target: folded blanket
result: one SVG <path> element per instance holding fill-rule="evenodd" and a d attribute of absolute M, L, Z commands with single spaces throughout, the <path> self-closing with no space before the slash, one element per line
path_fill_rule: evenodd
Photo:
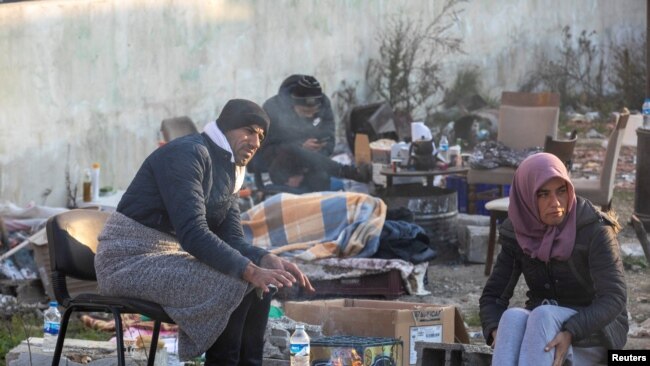
<path fill-rule="evenodd" d="M 318 192 L 309 194 L 297 195 L 284 193 L 273 196 L 243 213 L 241 222 L 247 240 L 258 246 L 276 253 L 284 253 L 306 261 L 331 257 L 370 257 L 377 251 L 380 237 L 387 210 L 386 205 L 381 199 L 366 194 L 353 192 Z"/>

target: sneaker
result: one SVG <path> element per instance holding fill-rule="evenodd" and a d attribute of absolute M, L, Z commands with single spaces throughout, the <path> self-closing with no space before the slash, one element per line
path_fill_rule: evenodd
<path fill-rule="evenodd" d="M 359 179 L 354 179 L 360 182 L 367 183 L 371 181 L 372 179 L 372 164 L 362 163 L 356 167 L 357 174 Z"/>
<path fill-rule="evenodd" d="M 339 177 L 356 181 L 364 183 L 370 182 L 372 178 L 372 166 L 369 164 L 365 164 L 363 163 L 356 167 L 348 165 L 341 165 Z"/>

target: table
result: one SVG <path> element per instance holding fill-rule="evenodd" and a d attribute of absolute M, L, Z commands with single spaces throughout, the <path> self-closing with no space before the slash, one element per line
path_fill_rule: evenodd
<path fill-rule="evenodd" d="M 469 171 L 469 167 L 450 167 L 446 169 L 436 169 L 424 171 L 412 170 L 399 170 L 394 172 L 391 168 L 384 168 L 380 170 L 380 174 L 386 176 L 386 188 L 388 189 L 392 187 L 393 181 L 393 177 L 425 177 L 427 181 L 427 186 L 432 187 L 433 185 L 433 180 L 434 176 L 441 175 L 465 174 Z"/>
<path fill-rule="evenodd" d="M 79 202 L 78 205 L 79 208 L 98 206 L 101 210 L 115 211 L 122 197 L 126 190 L 118 190 L 108 194 L 104 196 L 100 196 L 96 201 L 84 202 Z"/>

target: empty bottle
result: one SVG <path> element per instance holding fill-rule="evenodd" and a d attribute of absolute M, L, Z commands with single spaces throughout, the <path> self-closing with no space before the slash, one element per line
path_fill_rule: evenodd
<path fill-rule="evenodd" d="M 88 202 L 92 201 L 92 178 L 90 169 L 86 169 L 84 174 L 83 185 L 83 200 L 84 202 Z"/>
<path fill-rule="evenodd" d="M 646 98 L 642 106 L 643 122 L 643 128 L 646 129 L 650 129 L 650 98 Z"/>
<path fill-rule="evenodd" d="M 100 186 L 100 164 L 96 162 L 92 164 L 92 171 L 91 169 L 92 174 L 91 179 L 92 177 L 92 200 L 96 202 L 99 198 Z"/>
<path fill-rule="evenodd" d="M 58 304 L 55 300 L 49 303 L 49 307 L 44 313 L 44 332 L 42 348 L 42 352 L 54 352 L 60 328 L 61 316 L 60 312 L 58 310 Z"/>
<path fill-rule="evenodd" d="M 297 324 L 294 332 L 290 338 L 290 366 L 310 366 L 310 340 L 308 335 L 304 329 L 304 324 Z"/>
<path fill-rule="evenodd" d="M 448 152 L 449 148 L 449 143 L 447 138 L 444 134 L 440 139 L 439 146 L 439 153 L 440 157 L 445 161 L 443 162 L 448 162 L 449 160 Z"/>

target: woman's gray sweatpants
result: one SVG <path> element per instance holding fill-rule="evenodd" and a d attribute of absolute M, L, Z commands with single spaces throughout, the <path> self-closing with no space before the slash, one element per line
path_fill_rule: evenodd
<path fill-rule="evenodd" d="M 544 351 L 545 346 L 557 335 L 564 321 L 565 321 L 577 312 L 568 308 L 552 305 L 541 305 L 531 311 L 520 308 L 511 308 L 505 311 L 500 320 L 497 332 L 496 343 L 491 364 L 500 366 L 517 365 L 552 365 L 556 350 Z M 564 364 L 576 366 L 589 365 L 597 365 L 605 358 L 607 350 L 603 347 L 576 347 L 570 346 Z"/>

